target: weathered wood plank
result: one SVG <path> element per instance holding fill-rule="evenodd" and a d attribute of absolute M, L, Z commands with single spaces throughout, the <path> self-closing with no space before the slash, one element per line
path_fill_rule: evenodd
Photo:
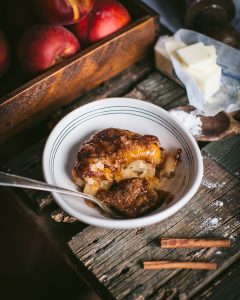
<path fill-rule="evenodd" d="M 212 300 L 229 299 L 227 300 L 236 299 L 240 299 L 240 260 L 238 260 L 231 268 L 231 269 L 224 272 L 212 282 L 213 283 L 198 295 L 193 298 L 196 300 Z"/>
<path fill-rule="evenodd" d="M 188 298 L 198 292 L 198 288 L 205 286 L 232 263 L 240 257 L 238 231 L 240 227 L 240 204 L 238 200 L 240 189 L 240 181 L 221 168 L 213 161 L 207 157 L 204 160 L 205 172 L 204 181 L 198 193 L 185 208 L 173 216 L 158 224 L 146 228 L 141 231 L 133 230 L 112 230 L 97 228 L 90 226 L 73 238 L 68 244 L 76 257 L 92 272 L 92 276 L 98 279 L 114 299 L 136 299 L 141 296 L 145 299 L 179 299 L 183 297 Z M 197 250 L 188 249 L 168 250 L 159 248 L 159 237 L 219 237 L 232 239 L 232 247 L 221 251 L 221 256 L 216 248 Z M 219 264 L 219 269 L 214 272 L 181 270 L 147 271 L 142 269 L 142 260 L 187 260 L 214 261 Z"/>
<path fill-rule="evenodd" d="M 177 84 L 166 77 L 161 73 L 157 71 L 155 71 L 145 80 L 136 86 L 136 89 L 140 91 L 145 97 L 149 101 L 157 105 L 166 108 L 164 109 L 169 109 L 176 106 L 183 105 L 187 103 L 187 99 L 185 90 Z"/>
<path fill-rule="evenodd" d="M 188 101 L 186 93 L 184 89 L 174 82 L 165 77 L 162 73 L 156 71 L 152 73 L 151 72 L 150 76 L 140 83 L 131 91 L 127 94 L 125 96 L 147 101 L 151 102 L 168 110 L 177 106 L 186 105 Z"/>
<path fill-rule="evenodd" d="M 206 146 L 204 150 L 206 154 L 207 154 L 214 159 L 221 165 L 230 172 L 240 178 L 240 136 L 236 136 L 222 141 L 217 142 L 213 142 Z"/>

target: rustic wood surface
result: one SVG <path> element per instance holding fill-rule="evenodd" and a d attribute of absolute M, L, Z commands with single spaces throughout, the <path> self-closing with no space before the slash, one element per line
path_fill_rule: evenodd
<path fill-rule="evenodd" d="M 204 159 L 204 179 L 198 193 L 186 206 L 175 215 L 160 223 L 142 229 L 130 230 L 110 230 L 84 225 L 62 212 L 48 193 L 14 189 L 4 191 L 27 216 L 37 223 L 53 245 L 59 250 L 71 267 L 88 281 L 103 299 L 111 298 L 122 299 L 220 299 L 221 295 L 228 295 L 224 299 L 238 299 L 240 291 L 239 283 L 240 239 L 239 235 L 240 225 L 240 203 L 238 199 L 240 191 L 239 177 L 240 167 L 239 147 L 240 143 L 240 137 L 235 137 L 225 141 L 203 144 L 202 152 Z M 51 116 L 48 125 L 49 131 L 61 117 L 73 109 L 81 105 L 103 97 L 120 96 L 124 95 L 152 102 L 167 109 L 177 106 L 186 104 L 186 95 L 184 89 L 157 71 L 152 69 L 152 63 L 143 62 L 132 67 L 105 84 L 86 94 L 71 105 L 63 108 Z M 183 238 L 192 237 L 231 238 L 231 249 L 160 249 L 159 244 L 160 237 L 181 237 Z M 41 165 L 41 156 L 45 140 L 43 140 L 16 157 L 4 170 L 42 180 Z M 142 265 L 143 260 L 167 260 L 212 261 L 218 263 L 218 269 L 214 271 L 169 270 L 155 271 L 143 270 Z"/>
<path fill-rule="evenodd" d="M 227 170 L 240 178 L 240 162 L 239 158 L 240 140 L 239 136 L 237 136 L 230 139 L 222 140 L 224 141 L 214 142 L 210 143 L 206 149 L 205 150 L 206 153 L 211 156 L 218 162 Z"/>
<path fill-rule="evenodd" d="M 210 286 L 205 289 L 194 298 L 197 300 L 205 300 L 209 299 L 213 300 L 230 299 L 240 299 L 240 260 L 238 260 L 238 262 L 232 267 L 224 272 L 214 280 Z"/>
<path fill-rule="evenodd" d="M 240 225 L 240 204 L 238 198 L 240 191 L 240 180 L 221 168 L 215 161 L 204 156 L 204 181 L 197 194 L 185 208 L 163 222 L 148 227 L 139 232 L 135 230 L 110 230 L 89 226 L 71 240 L 69 245 L 73 252 L 79 259 L 105 287 L 113 298 L 120 299 L 134 299 L 140 296 L 148 299 L 163 298 L 170 299 L 174 295 L 181 299 L 193 297 L 196 293 L 232 263 L 240 258 L 239 239 L 238 232 Z M 160 238 L 176 236 L 184 238 L 192 237 L 230 238 L 232 242 L 231 249 L 219 250 L 215 248 L 195 250 L 191 249 L 160 249 L 159 244 Z M 212 261 L 218 263 L 218 270 L 209 272 L 184 270 L 152 271 L 143 270 L 142 265 L 143 260 L 180 260 L 185 261 Z M 209 183 L 215 183 L 219 187 L 209 188 Z M 221 208 L 218 203 L 224 203 Z"/>
<path fill-rule="evenodd" d="M 93 88 L 122 71 L 127 67 L 140 60 L 152 53 L 153 44 L 156 39 L 158 26 L 157 21 L 158 17 L 156 13 L 138 1 L 134 0 L 132 4 L 125 1 L 130 13 L 133 17 L 133 21 L 118 32 L 105 39 L 94 44 L 70 58 L 52 68 L 10 93 L 0 99 L 0 143 L 19 131 L 32 125 L 38 121 L 44 118 L 59 107 L 70 102 L 78 97 L 83 93 Z"/>

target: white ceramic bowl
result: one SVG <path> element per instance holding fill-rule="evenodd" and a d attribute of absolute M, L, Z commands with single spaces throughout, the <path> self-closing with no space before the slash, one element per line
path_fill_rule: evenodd
<path fill-rule="evenodd" d="M 162 146 L 167 150 L 182 148 L 181 162 L 177 169 L 177 173 L 172 182 L 170 188 L 175 196 L 172 202 L 166 206 L 160 208 L 145 216 L 133 219 L 116 220 L 108 218 L 101 214 L 97 209 L 91 208 L 80 199 L 55 193 L 53 193 L 53 197 L 62 209 L 72 216 L 83 222 L 93 225 L 102 227 L 124 229 L 142 227 L 161 221 L 174 214 L 186 204 L 194 195 L 197 191 L 201 182 L 203 173 L 203 166 L 201 153 L 195 140 L 167 111 L 155 105 L 143 101 L 126 98 L 109 98 L 90 103 L 79 108 L 73 111 L 63 118 L 56 126 L 51 133 L 46 143 L 43 155 L 43 172 L 47 183 L 74 190 L 78 190 L 71 177 L 71 173 L 80 144 L 94 132 L 110 127 L 130 130 L 142 134 L 151 134 L 158 137 Z"/>

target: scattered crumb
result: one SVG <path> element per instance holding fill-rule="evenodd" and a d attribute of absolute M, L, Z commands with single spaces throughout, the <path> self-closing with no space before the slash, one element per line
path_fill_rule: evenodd
<path fill-rule="evenodd" d="M 240 172 L 238 171 L 237 170 L 234 174 L 238 176 L 240 175 Z"/>
<path fill-rule="evenodd" d="M 216 254 L 217 255 L 221 255 L 223 253 L 221 251 L 217 251 Z"/>
<path fill-rule="evenodd" d="M 200 117 L 197 116 L 192 113 L 188 113 L 183 111 L 171 110 L 170 112 L 172 116 L 174 116 L 193 136 L 198 136 L 201 134 L 202 130 L 202 123 Z"/>
<path fill-rule="evenodd" d="M 140 234 L 144 232 L 144 228 L 137 228 L 135 232 L 136 234 L 136 235 Z"/>
<path fill-rule="evenodd" d="M 201 185 L 209 189 L 222 188 L 225 186 L 226 182 L 218 183 L 220 182 L 212 182 L 206 179 L 203 179 L 201 183 Z"/>
<path fill-rule="evenodd" d="M 225 204 L 221 201 L 217 200 L 211 204 L 214 206 L 221 207 Z"/>
<path fill-rule="evenodd" d="M 218 227 L 219 223 L 222 219 L 222 218 L 215 217 L 213 218 L 208 218 L 202 222 L 204 223 L 201 224 L 201 228 L 205 228 L 210 230 L 211 229 Z"/>

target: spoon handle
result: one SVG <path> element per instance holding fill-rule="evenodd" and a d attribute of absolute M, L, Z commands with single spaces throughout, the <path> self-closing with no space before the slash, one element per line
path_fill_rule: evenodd
<path fill-rule="evenodd" d="M 87 199 L 95 203 L 99 206 L 100 206 L 98 201 L 93 197 L 90 195 L 85 194 L 77 191 L 73 191 L 48 184 L 47 183 L 31 179 L 20 176 L 7 173 L 3 172 L 0 172 L 0 186 L 5 186 L 18 187 L 37 190 L 56 192 L 69 195 L 75 196 L 79 198 L 82 198 Z"/>

